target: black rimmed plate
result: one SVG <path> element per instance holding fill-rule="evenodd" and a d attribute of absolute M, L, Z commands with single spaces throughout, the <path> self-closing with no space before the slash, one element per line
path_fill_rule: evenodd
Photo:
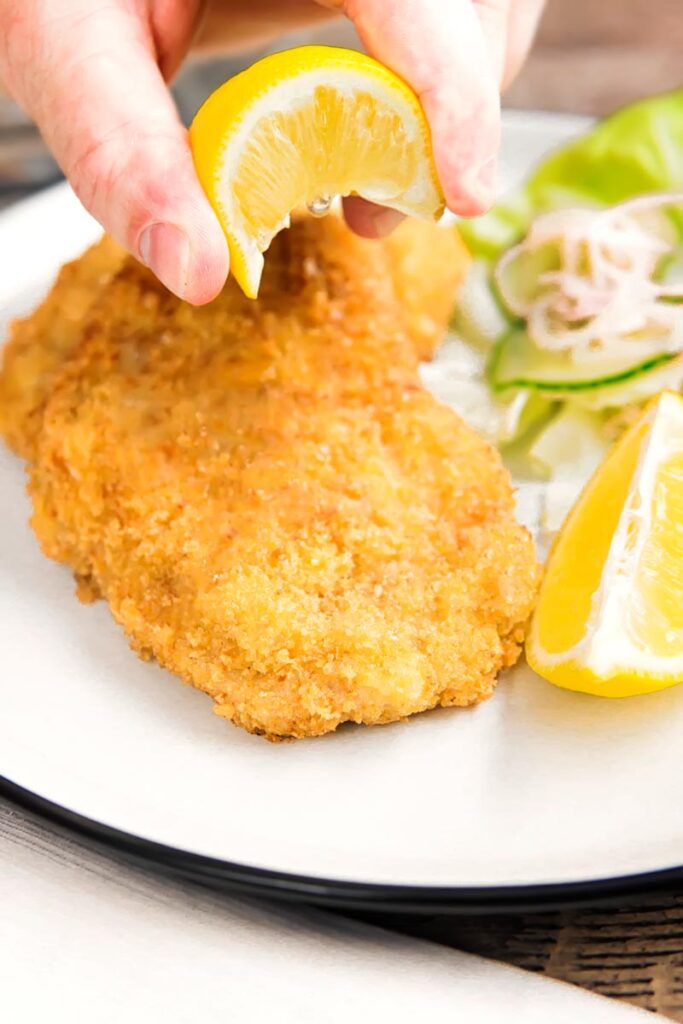
<path fill-rule="evenodd" d="M 29 511 L 20 463 L 4 450 L 0 456 L 0 770 L 8 796 L 126 854 L 199 879 L 260 893 L 361 908 L 497 910 L 613 895 L 669 881 L 683 861 L 683 688 L 616 703 L 554 689 L 522 666 L 506 676 L 494 698 L 476 709 L 431 712 L 404 724 L 372 729 L 346 728 L 320 740 L 273 745 L 239 731 L 211 714 L 209 699 L 134 656 L 103 605 L 84 606 L 75 601 L 70 573 L 43 558 L 26 523 Z M 18 206 L 0 219 L 0 251 L 13 254 L 1 280 L 3 317 L 28 308 L 45 289 L 59 264 L 83 248 L 97 232 L 65 186 Z M 584 126 L 576 119 L 519 114 L 505 121 L 505 183 L 518 179 L 541 153 Z"/>

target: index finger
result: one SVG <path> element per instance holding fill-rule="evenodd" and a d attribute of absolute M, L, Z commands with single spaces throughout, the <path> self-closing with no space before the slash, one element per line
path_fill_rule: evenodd
<path fill-rule="evenodd" d="M 389 5 L 383 0 L 343 0 L 338 5 L 353 22 L 368 51 L 407 81 L 418 95 L 430 125 L 435 162 L 449 209 L 464 216 L 483 213 L 495 199 L 496 159 L 500 134 L 500 105 L 497 76 L 490 48 L 471 0 L 403 0 Z"/>

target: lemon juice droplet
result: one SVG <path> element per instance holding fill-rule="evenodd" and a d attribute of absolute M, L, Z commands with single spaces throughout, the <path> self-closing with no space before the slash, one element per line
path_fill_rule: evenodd
<path fill-rule="evenodd" d="M 332 201 L 331 197 L 319 196 L 312 200 L 307 204 L 307 208 L 314 217 L 321 217 L 326 215 L 330 209 Z"/>

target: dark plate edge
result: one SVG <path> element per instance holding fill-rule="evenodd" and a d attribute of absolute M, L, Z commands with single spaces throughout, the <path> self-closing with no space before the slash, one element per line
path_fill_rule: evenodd
<path fill-rule="evenodd" d="M 177 849 L 127 833 L 83 816 L 48 800 L 0 775 L 0 795 L 16 806 L 73 834 L 103 852 L 117 855 L 142 867 L 153 868 L 165 875 L 244 895 L 326 906 L 348 911 L 412 913 L 491 914 L 530 912 L 621 902 L 628 897 L 639 897 L 683 881 L 683 866 L 651 872 L 582 882 L 493 887 L 429 887 L 360 883 L 290 874 L 225 861 Z"/>

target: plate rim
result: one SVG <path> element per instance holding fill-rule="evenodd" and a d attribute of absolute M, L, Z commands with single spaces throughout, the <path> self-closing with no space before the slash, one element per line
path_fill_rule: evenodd
<path fill-rule="evenodd" d="M 683 864 L 651 871 L 577 881 L 487 886 L 432 886 L 354 881 L 278 871 L 223 859 L 182 849 L 133 834 L 90 818 L 39 795 L 0 774 L 0 797 L 41 819 L 59 827 L 105 853 L 114 853 L 143 867 L 154 868 L 162 874 L 218 889 L 248 896 L 324 906 L 346 911 L 431 914 L 478 915 L 547 911 L 621 902 L 627 897 L 637 897 L 657 891 L 683 879 Z"/>

